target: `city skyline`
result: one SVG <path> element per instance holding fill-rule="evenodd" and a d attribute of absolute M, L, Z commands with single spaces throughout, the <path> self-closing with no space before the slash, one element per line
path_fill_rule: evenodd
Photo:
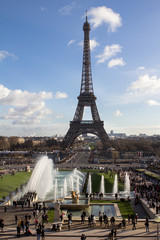
<path fill-rule="evenodd" d="M 1 0 L 0 16 L 1 24 L 0 53 L 0 105 L 1 109 L 0 120 L 0 135 L 9 136 L 51 136 L 58 134 L 65 135 L 74 116 L 78 100 L 81 82 L 83 49 L 83 24 L 85 20 L 85 12 L 87 8 L 88 20 L 91 26 L 90 39 L 92 75 L 94 91 L 97 101 L 96 101 L 100 116 L 108 134 L 112 128 L 115 132 L 124 132 L 129 135 L 144 133 L 148 135 L 160 134 L 160 51 L 159 47 L 160 37 L 157 26 L 160 19 L 159 13 L 160 7 L 160 2 L 155 0 L 154 5 L 151 0 L 131 1 L 124 0 L 123 4 L 116 0 L 112 1 L 75 1 L 25 1 L 16 0 L 12 1 L 6 0 Z M 90 113 L 87 108 L 84 115 L 84 119 L 90 119 Z"/>

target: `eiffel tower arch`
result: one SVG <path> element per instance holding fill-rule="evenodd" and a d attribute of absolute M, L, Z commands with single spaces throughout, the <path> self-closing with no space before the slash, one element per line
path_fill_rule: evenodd
<path fill-rule="evenodd" d="M 108 139 L 109 139 L 107 134 L 104 128 L 104 124 L 103 121 L 101 121 L 96 104 L 96 98 L 94 94 L 93 88 L 92 77 L 91 68 L 90 47 L 89 33 L 90 31 L 90 25 L 87 20 L 87 15 L 86 17 L 86 21 L 83 26 L 84 36 L 83 57 L 82 75 L 81 84 L 80 94 L 78 98 L 78 103 L 75 114 L 73 119 L 74 120 L 70 122 L 70 127 L 68 131 L 63 140 L 63 146 L 67 148 L 72 146 L 75 140 L 78 136 L 82 134 L 89 133 L 93 134 L 99 137 L 104 147 L 107 147 Z M 82 118 L 83 120 L 84 107 L 90 107 L 91 111 L 92 121 L 88 120 L 89 121 L 83 121 Z"/>

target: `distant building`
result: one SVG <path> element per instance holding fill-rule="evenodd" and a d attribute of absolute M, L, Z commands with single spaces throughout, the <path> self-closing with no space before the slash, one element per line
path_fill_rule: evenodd
<path fill-rule="evenodd" d="M 112 131 L 111 129 L 110 134 L 108 134 L 109 138 L 113 139 L 118 138 L 126 138 L 127 137 L 125 133 L 114 133 L 113 129 Z"/>

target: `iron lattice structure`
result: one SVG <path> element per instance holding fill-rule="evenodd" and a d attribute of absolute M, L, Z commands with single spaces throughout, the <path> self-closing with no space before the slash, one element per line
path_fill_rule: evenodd
<path fill-rule="evenodd" d="M 70 147 L 73 145 L 74 141 L 78 136 L 82 134 L 89 133 L 97 135 L 101 140 L 104 147 L 106 147 L 108 142 L 108 136 L 105 130 L 103 125 L 104 125 L 103 121 L 100 120 L 100 118 L 96 104 L 96 98 L 94 94 L 93 87 L 91 68 L 90 47 L 89 33 L 90 31 L 90 25 L 87 20 L 86 16 L 86 21 L 83 26 L 84 36 L 83 58 L 82 75 L 80 94 L 78 98 L 78 103 L 76 111 L 74 116 L 73 121 L 70 122 L 70 127 L 65 137 L 64 136 L 63 145 L 65 147 Z M 84 109 L 84 107 L 91 107 L 92 121 L 82 121 L 83 117 Z"/>

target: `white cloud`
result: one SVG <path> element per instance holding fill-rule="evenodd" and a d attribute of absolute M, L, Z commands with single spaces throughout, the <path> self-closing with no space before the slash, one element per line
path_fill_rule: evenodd
<path fill-rule="evenodd" d="M 20 123 L 24 124 L 26 121 L 26 124 L 38 122 L 48 114 L 49 114 L 53 113 L 47 108 L 46 108 L 44 100 L 52 98 L 52 93 L 48 92 L 31 93 L 31 92 L 19 90 L 11 90 L 7 88 L 2 85 L 0 85 L 0 104 L 2 105 L 11 106 L 8 111 L 7 114 L 0 117 L 2 119 L 7 119 L 14 120 L 13 124 Z"/>
<path fill-rule="evenodd" d="M 139 77 L 137 81 L 131 83 L 129 87 L 128 86 L 128 91 L 129 91 L 133 94 L 150 95 L 160 94 L 160 78 L 156 77 L 158 76 L 154 76 L 150 77 L 149 75 L 143 75 Z"/>
<path fill-rule="evenodd" d="M 117 111 L 113 113 L 113 116 L 117 117 L 121 117 L 123 114 L 119 111 L 121 110 L 117 110 Z"/>
<path fill-rule="evenodd" d="M 110 46 L 108 45 L 106 46 L 102 54 L 97 55 L 96 58 L 100 59 L 96 62 L 98 63 L 103 63 L 107 60 L 116 55 L 116 54 L 121 52 L 122 47 L 118 44 L 115 44 L 111 45 Z"/>
<path fill-rule="evenodd" d="M 55 98 L 58 99 L 63 98 L 67 98 L 69 96 L 65 93 L 63 92 L 59 92 L 59 91 L 55 94 Z"/>
<path fill-rule="evenodd" d="M 90 42 L 90 50 L 92 51 L 93 50 L 100 45 L 96 40 L 97 39 L 91 39 Z"/>
<path fill-rule="evenodd" d="M 141 66 L 136 69 L 140 70 L 145 70 L 145 67 L 143 66 Z"/>
<path fill-rule="evenodd" d="M 71 40 L 68 42 L 68 46 L 69 46 L 75 42 L 75 40 Z"/>
<path fill-rule="evenodd" d="M 108 27 L 109 25 L 109 31 L 113 32 L 117 31 L 115 30 L 122 25 L 122 21 L 120 16 L 119 14 L 114 12 L 111 8 L 107 8 L 106 6 L 103 6 L 99 7 L 93 7 L 88 11 L 87 15 L 91 17 L 89 21 L 92 25 L 93 23 L 93 27 L 96 28 L 103 24 L 104 22 Z"/>
<path fill-rule="evenodd" d="M 45 99 L 50 99 L 52 98 L 52 94 L 51 92 L 47 92 L 43 91 L 38 93 L 31 92 L 19 90 L 10 90 L 2 85 L 0 85 L 0 104 L 5 105 L 21 106 L 25 106 L 28 105 L 29 102 L 38 102 Z"/>
<path fill-rule="evenodd" d="M 2 62 L 5 58 L 10 57 L 14 60 L 16 60 L 18 58 L 15 54 L 11 53 L 9 53 L 9 52 L 4 50 L 0 50 L 0 62 Z"/>
<path fill-rule="evenodd" d="M 71 4 L 66 5 L 59 9 L 59 13 L 63 15 L 70 15 L 72 10 L 73 10 L 76 4 L 76 2 L 72 2 Z"/>
<path fill-rule="evenodd" d="M 100 45 L 96 40 L 97 39 L 90 39 L 90 50 L 92 51 L 93 50 Z M 83 41 L 82 41 L 77 44 L 82 47 L 83 47 Z"/>
<path fill-rule="evenodd" d="M 118 59 L 113 59 L 108 62 L 108 67 L 111 68 L 117 66 L 125 66 L 126 64 L 123 60 L 123 58 L 116 58 Z"/>
<path fill-rule="evenodd" d="M 153 100 L 148 100 L 147 103 L 149 106 L 160 106 L 160 102 Z"/>

